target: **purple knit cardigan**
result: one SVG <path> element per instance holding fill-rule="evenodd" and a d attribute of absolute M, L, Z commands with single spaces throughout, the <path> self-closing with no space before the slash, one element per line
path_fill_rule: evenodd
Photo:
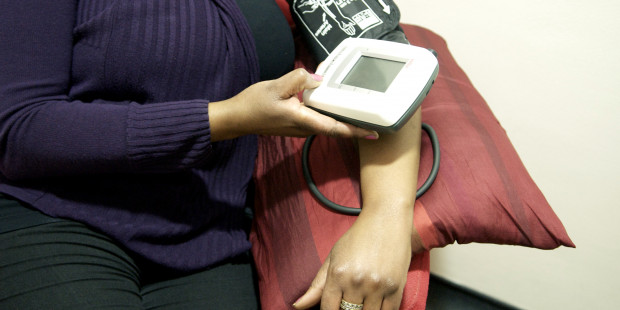
<path fill-rule="evenodd" d="M 251 178 L 256 152 L 256 139 L 252 136 L 211 144 L 208 111 L 208 102 L 229 98 L 258 80 L 258 66 L 250 30 L 234 0 L 140 1 L 72 0 L 23 0 L 19 1 L 1 1 L 0 18 L 0 192 L 13 196 L 54 217 L 68 218 L 83 222 L 109 235 L 132 251 L 156 263 L 180 270 L 193 270 L 207 266 L 247 250 L 249 246 L 243 224 L 246 189 Z"/>

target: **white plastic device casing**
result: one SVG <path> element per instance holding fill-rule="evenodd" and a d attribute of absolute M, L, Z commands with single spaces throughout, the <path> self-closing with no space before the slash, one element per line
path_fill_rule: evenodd
<path fill-rule="evenodd" d="M 420 47 L 399 43 L 379 40 L 360 38 L 348 38 L 343 41 L 327 58 L 315 73 L 324 77 L 320 86 L 314 89 L 305 90 L 303 94 L 304 104 L 322 113 L 355 125 L 380 131 L 396 131 L 410 118 L 420 105 L 433 84 L 438 72 L 438 60 L 430 50 Z M 367 57 L 403 63 L 402 67 L 384 92 L 347 85 L 342 83 L 354 66 L 363 57 Z"/>

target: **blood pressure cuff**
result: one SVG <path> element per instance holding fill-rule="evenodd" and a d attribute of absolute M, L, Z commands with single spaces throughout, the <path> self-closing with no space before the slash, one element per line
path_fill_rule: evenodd
<path fill-rule="evenodd" d="M 379 39 L 409 44 L 399 24 L 400 11 L 393 1 L 389 0 L 288 0 L 292 16 L 297 26 L 301 31 L 312 53 L 318 62 L 323 61 L 340 42 L 349 37 Z"/>

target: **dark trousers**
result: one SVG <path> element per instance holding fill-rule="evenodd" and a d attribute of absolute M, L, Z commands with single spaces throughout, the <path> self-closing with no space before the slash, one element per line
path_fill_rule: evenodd
<path fill-rule="evenodd" d="M 44 222 L 38 221 L 36 226 L 20 227 L 0 233 L 0 309 L 148 309 L 258 309 L 258 298 L 251 257 L 244 255 L 223 263 L 210 269 L 183 275 L 175 274 L 134 258 L 112 240 L 82 224 L 66 220 Z M 7 227 L 7 223 L 14 224 L 17 216 L 22 217 L 20 222 L 27 223 L 28 219 L 22 216 L 40 217 L 41 214 L 12 200 L 0 197 L 0 208 L 20 212 L 11 212 L 12 216 L 0 216 L 0 227 Z"/>

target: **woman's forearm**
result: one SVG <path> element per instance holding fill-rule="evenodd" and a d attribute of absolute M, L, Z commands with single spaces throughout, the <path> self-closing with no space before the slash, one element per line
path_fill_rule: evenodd
<path fill-rule="evenodd" d="M 398 132 L 387 134 L 382 134 L 379 140 L 365 140 L 361 139 L 358 141 L 359 149 L 361 176 L 361 187 L 364 205 L 364 210 L 379 208 L 384 208 L 388 206 L 412 208 L 415 201 L 420 154 L 421 134 L 421 113 L 419 109 L 410 120 Z"/>
<path fill-rule="evenodd" d="M 411 249 L 414 254 L 423 251 L 424 247 L 413 223 L 413 211 L 416 195 L 418 173 L 420 156 L 421 134 L 421 113 L 419 109 L 405 126 L 395 133 L 381 135 L 380 139 L 373 141 L 360 139 L 358 143 L 359 149 L 361 176 L 361 188 L 363 200 L 363 210 L 360 216 L 373 218 L 373 221 L 380 221 L 386 225 L 404 226 L 411 234 Z"/>
<path fill-rule="evenodd" d="M 309 289 L 294 305 L 296 309 L 306 309 L 320 301 L 322 308 L 336 309 L 341 300 L 364 304 L 364 308 L 381 309 L 396 309 L 400 303 L 406 280 L 406 275 L 411 259 L 411 255 L 422 250 L 413 223 L 413 207 L 415 200 L 419 161 L 421 121 L 421 116 L 419 110 L 410 121 L 396 133 L 383 135 L 377 140 L 358 139 L 361 170 L 361 187 L 363 199 L 363 209 L 353 225 L 335 244 Z"/>

